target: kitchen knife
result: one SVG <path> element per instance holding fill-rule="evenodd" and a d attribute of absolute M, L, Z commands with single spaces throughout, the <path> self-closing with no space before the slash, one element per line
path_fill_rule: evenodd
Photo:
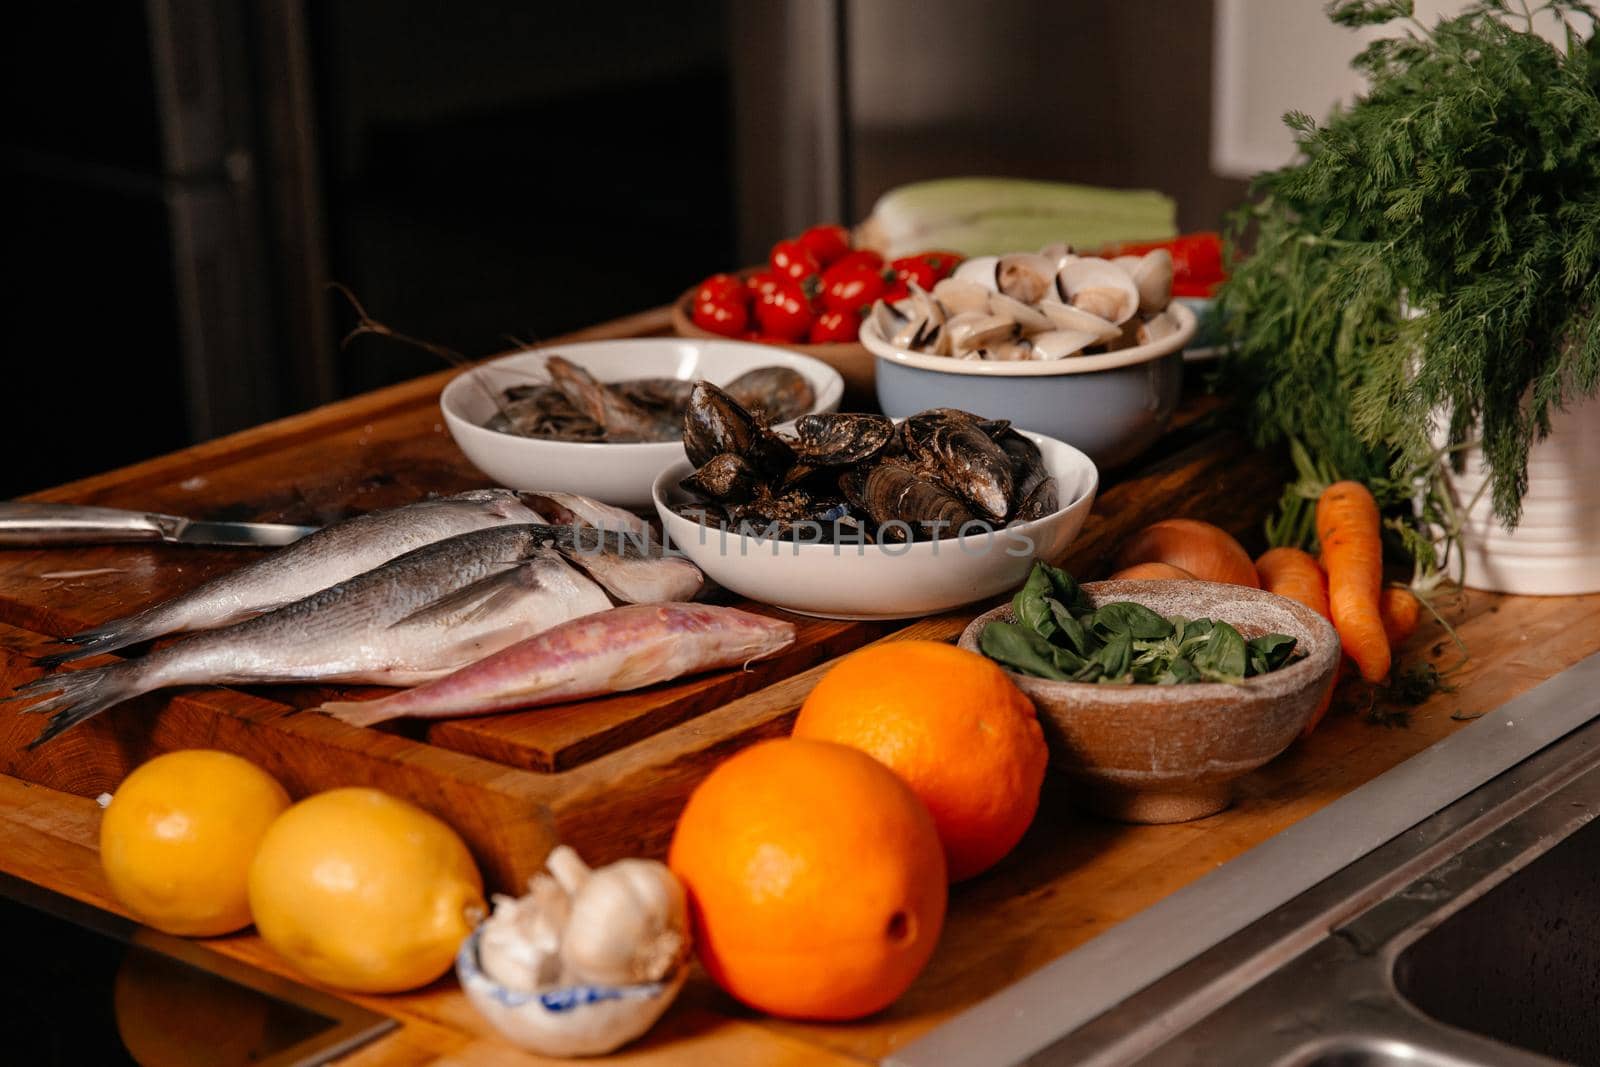
<path fill-rule="evenodd" d="M 283 546 L 315 531 L 316 527 L 266 523 L 205 521 L 169 515 L 81 505 L 15 501 L 0 503 L 0 547 L 32 547 L 55 545 L 161 541 L 197 545 L 269 547 Z"/>

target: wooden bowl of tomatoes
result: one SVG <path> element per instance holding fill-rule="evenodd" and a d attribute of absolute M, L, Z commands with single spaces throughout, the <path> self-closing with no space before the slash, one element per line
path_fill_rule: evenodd
<path fill-rule="evenodd" d="M 850 233 L 842 226 L 824 223 L 774 245 L 765 266 L 713 275 L 682 295 L 672 306 L 672 326 L 680 337 L 733 338 L 781 346 L 817 358 L 839 372 L 845 383 L 846 408 L 859 409 L 875 403 L 874 356 L 857 340 L 860 324 L 876 299 L 897 300 L 906 295 L 912 282 L 929 289 L 958 266 L 961 257 L 948 252 L 926 252 L 889 261 L 873 250 L 852 247 Z"/>

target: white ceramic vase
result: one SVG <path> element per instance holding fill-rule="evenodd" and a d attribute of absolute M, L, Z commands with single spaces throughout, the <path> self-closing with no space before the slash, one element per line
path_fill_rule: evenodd
<path fill-rule="evenodd" d="M 1552 415 L 1552 433 L 1532 447 L 1528 468 L 1529 486 L 1524 498 L 1521 520 L 1515 531 L 1508 531 L 1494 519 L 1482 453 L 1476 446 L 1465 452 L 1463 470 L 1446 474 L 1458 504 L 1466 508 L 1459 547 L 1466 566 L 1465 585 L 1475 589 L 1522 595 L 1568 595 L 1600 592 L 1600 399 L 1598 395 Z"/>

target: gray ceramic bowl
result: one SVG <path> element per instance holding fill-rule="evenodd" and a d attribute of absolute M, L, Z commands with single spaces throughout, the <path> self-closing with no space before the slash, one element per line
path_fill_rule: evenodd
<path fill-rule="evenodd" d="M 1211 815 L 1230 804 L 1234 780 L 1277 756 L 1294 741 L 1332 683 L 1341 652 L 1338 634 L 1327 620 L 1297 602 L 1261 590 L 1199 581 L 1156 580 L 1088 582 L 1083 587 L 1096 605 L 1122 600 L 1137 602 L 1164 615 L 1216 618 L 1233 624 L 1247 639 L 1274 631 L 1294 637 L 1304 657 L 1272 673 L 1248 679 L 1241 684 L 1201 683 L 1171 686 L 1136 685 L 1118 686 L 1053 681 L 1007 671 L 1008 675 L 1034 702 L 1051 751 L 1051 762 L 1083 786 L 1083 798 L 1095 812 L 1122 821 L 1142 823 L 1180 822 Z M 1012 621 L 1009 606 L 979 615 L 960 636 L 960 647 L 979 652 L 978 635 L 991 620 Z"/>
<path fill-rule="evenodd" d="M 894 347 L 881 335 L 870 318 L 861 325 L 860 340 L 876 356 L 876 392 L 883 413 L 897 419 L 932 408 L 954 407 L 1009 421 L 1017 426 L 1062 440 L 1087 453 L 1100 468 L 1115 467 L 1131 460 L 1162 435 L 1178 403 L 1183 375 L 1183 350 L 1195 333 L 1197 321 L 1190 308 L 1175 302 L 1167 309 L 1179 323 L 1177 332 L 1157 342 L 1113 352 L 1051 361 L 985 362 L 934 356 Z"/>

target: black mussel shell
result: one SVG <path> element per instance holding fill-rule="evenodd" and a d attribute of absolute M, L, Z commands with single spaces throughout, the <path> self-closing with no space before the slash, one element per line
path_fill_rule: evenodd
<path fill-rule="evenodd" d="M 950 418 L 941 418 L 919 421 L 917 417 L 905 423 L 904 439 L 910 456 L 925 466 L 949 489 L 968 501 L 992 521 L 1003 521 L 1010 511 L 1014 483 L 1011 461 L 1005 450 L 976 423 Z"/>
<path fill-rule="evenodd" d="M 839 466 L 860 463 L 873 458 L 883 451 L 895 435 L 895 424 L 885 416 L 861 413 L 820 413 L 802 416 L 795 424 L 797 439 L 793 447 L 799 461 L 814 466 Z"/>

